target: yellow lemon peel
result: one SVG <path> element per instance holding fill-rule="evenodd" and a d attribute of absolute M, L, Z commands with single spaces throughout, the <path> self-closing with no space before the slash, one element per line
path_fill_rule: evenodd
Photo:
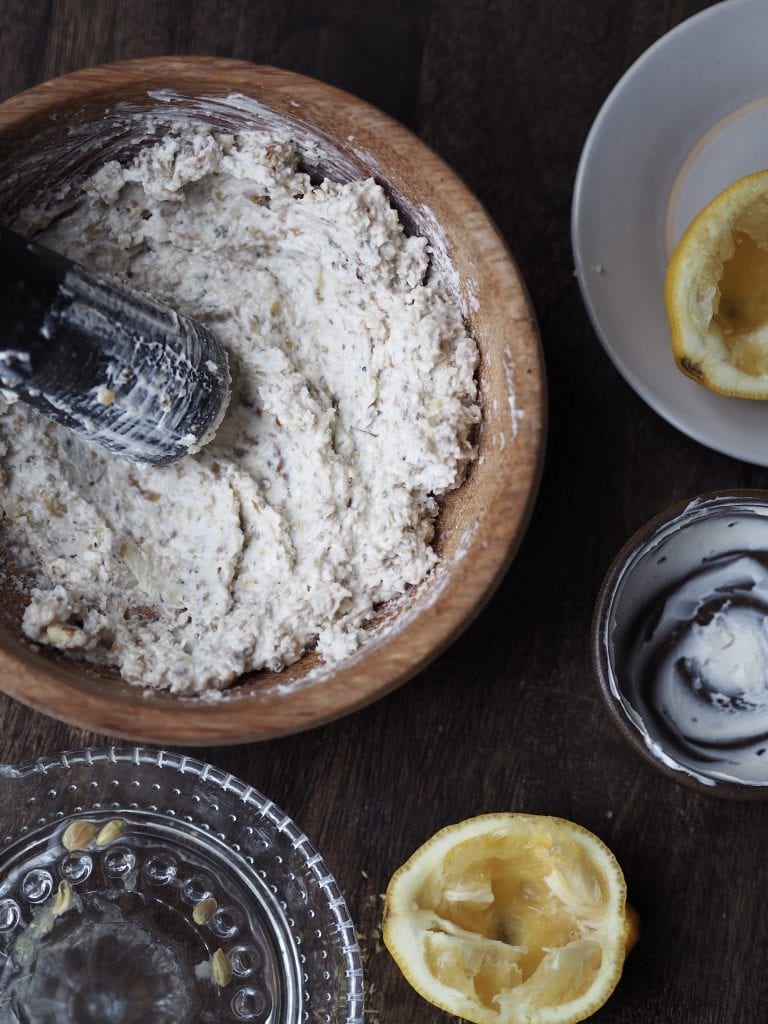
<path fill-rule="evenodd" d="M 422 996 L 443 1010 L 478 1024 L 574 1024 L 593 1014 L 607 1000 L 619 980 L 626 955 L 638 936 L 637 917 L 626 903 L 626 887 L 622 871 L 610 850 L 593 834 L 566 819 L 519 813 L 487 814 L 446 827 L 421 846 L 393 876 L 386 891 L 382 939 L 407 980 Z"/>
<path fill-rule="evenodd" d="M 671 333 L 671 344 L 678 367 L 695 381 L 721 394 L 754 399 L 768 399 L 768 169 L 737 180 L 715 198 L 697 215 L 675 248 L 668 267 L 665 286 L 665 302 Z"/>

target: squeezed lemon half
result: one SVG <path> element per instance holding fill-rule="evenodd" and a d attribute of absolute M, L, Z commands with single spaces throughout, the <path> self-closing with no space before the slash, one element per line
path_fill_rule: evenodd
<path fill-rule="evenodd" d="M 384 943 L 411 985 L 432 1004 L 476 1024 L 573 1024 L 591 1015 L 607 1000 L 619 980 L 626 955 L 638 936 L 635 912 L 626 905 L 626 887 L 622 871 L 610 850 L 592 833 L 565 819 L 518 813 L 485 814 L 444 828 L 419 848 L 393 876 L 387 889 L 383 925 Z"/>
<path fill-rule="evenodd" d="M 768 398 L 768 169 L 737 180 L 715 198 L 693 220 L 672 254 L 666 275 L 665 300 L 673 350 L 679 368 L 695 381 L 721 394 L 758 399 Z"/>

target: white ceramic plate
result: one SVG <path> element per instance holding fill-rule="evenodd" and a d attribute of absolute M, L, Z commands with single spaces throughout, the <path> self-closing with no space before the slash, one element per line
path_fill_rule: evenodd
<path fill-rule="evenodd" d="M 577 278 L 592 322 L 606 350 L 626 380 L 648 404 L 682 432 L 717 451 L 768 467 L 768 402 L 720 397 L 686 378 L 674 365 L 663 301 L 663 284 L 669 254 L 695 213 L 736 178 L 768 166 L 768 0 L 724 0 L 679 25 L 645 52 L 619 81 L 602 108 L 587 138 L 577 173 L 572 210 L 572 238 Z"/>

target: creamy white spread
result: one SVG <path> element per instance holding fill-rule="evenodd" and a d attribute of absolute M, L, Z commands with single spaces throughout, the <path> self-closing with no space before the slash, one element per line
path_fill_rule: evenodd
<path fill-rule="evenodd" d="M 709 556 L 649 606 L 649 611 L 637 622 L 629 673 L 633 703 L 642 711 L 646 727 L 655 728 L 687 763 L 701 765 L 708 773 L 730 771 L 749 781 L 765 781 L 768 740 L 768 570 L 765 551 L 730 552 L 718 557 Z"/>
<path fill-rule="evenodd" d="M 430 267 L 428 242 L 406 234 L 385 193 L 373 180 L 314 184 L 299 167 L 296 145 L 258 132 L 224 135 L 197 125 L 179 124 L 146 147 L 127 165 L 109 162 L 86 182 L 79 205 L 48 225 L 38 238 L 46 244 L 207 324 L 230 354 L 233 400 L 212 444 L 172 467 L 140 468 L 99 450 L 21 405 L 0 400 L 0 439 L 4 544 L 33 582 L 22 628 L 29 638 L 117 668 L 128 681 L 188 694 L 221 688 L 249 669 L 281 669 L 314 645 L 327 662 L 354 652 L 376 607 L 421 581 L 437 561 L 431 545 L 438 497 L 459 484 L 474 453 L 470 432 L 479 419 L 474 374 L 479 356 L 459 313 Z M 29 210 L 18 226 L 24 231 L 41 227 L 37 212 Z"/>
<path fill-rule="evenodd" d="M 753 609 L 736 607 L 727 602 L 705 624 L 694 624 L 680 645 L 678 657 L 686 662 L 697 680 L 699 691 L 705 684 L 700 680 L 705 680 L 709 691 L 709 699 L 714 707 L 729 708 L 735 698 L 746 706 L 768 705 L 768 622 L 763 614 Z"/>

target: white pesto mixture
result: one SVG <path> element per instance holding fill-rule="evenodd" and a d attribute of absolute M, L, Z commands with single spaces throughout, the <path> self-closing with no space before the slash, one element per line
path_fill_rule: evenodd
<path fill-rule="evenodd" d="M 86 183 L 82 203 L 38 236 L 44 243 L 206 323 L 229 352 L 233 381 L 232 403 L 214 441 L 199 453 L 169 467 L 141 468 L 104 453 L 18 403 L 0 402 L 0 450 L 4 542 L 35 583 L 22 625 L 29 638 L 117 668 L 128 681 L 188 694 L 222 687 L 247 670 L 288 665 L 314 644 L 328 662 L 356 650 L 375 606 L 423 579 L 437 559 L 430 546 L 438 496 L 459 485 L 473 450 L 468 435 L 479 418 L 474 377 L 478 351 L 438 281 L 430 277 L 427 241 L 406 235 L 384 192 L 372 181 L 315 185 L 299 170 L 296 146 L 254 131 L 234 136 L 183 123 L 142 150 L 129 166 L 109 162 Z M 20 227 L 35 226 L 32 212 Z"/>

